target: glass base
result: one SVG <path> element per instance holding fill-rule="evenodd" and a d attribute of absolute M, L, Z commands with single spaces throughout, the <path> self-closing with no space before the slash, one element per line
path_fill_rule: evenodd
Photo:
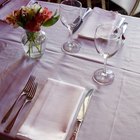
<path fill-rule="evenodd" d="M 76 40 L 74 40 L 70 42 L 69 41 L 64 43 L 62 48 L 62 52 L 63 51 L 67 53 L 78 53 L 80 50 L 80 43 Z"/>
<path fill-rule="evenodd" d="M 104 73 L 104 69 L 102 68 L 97 70 L 94 72 L 93 80 L 99 84 L 102 85 L 107 85 L 112 84 L 113 81 L 115 76 L 113 72 L 110 70 L 106 70 L 106 73 Z"/>

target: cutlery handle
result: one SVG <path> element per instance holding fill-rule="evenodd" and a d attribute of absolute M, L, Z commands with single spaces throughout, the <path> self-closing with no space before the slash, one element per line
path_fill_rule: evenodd
<path fill-rule="evenodd" d="M 25 93 L 21 93 L 23 94 L 20 94 L 11 107 L 7 112 L 3 118 L 1 122 L 1 123 L 5 123 L 6 121 L 9 117 L 16 103 Z"/>
<path fill-rule="evenodd" d="M 84 18 L 93 10 L 89 7 L 88 7 L 86 12 L 83 14 L 82 19 L 83 21 L 84 19 Z"/>
<path fill-rule="evenodd" d="M 77 119 L 75 127 L 74 132 L 73 132 L 71 137 L 70 140 L 77 140 L 77 138 L 80 128 L 82 124 L 82 121 L 78 121 Z"/>
<path fill-rule="evenodd" d="M 6 133 L 10 133 L 10 132 L 13 127 L 18 115 L 22 109 L 26 104 L 28 101 L 29 100 L 25 100 L 25 101 L 20 108 L 14 117 L 11 121 L 6 127 L 4 131 Z"/>
<path fill-rule="evenodd" d="M 3 1 L 0 5 L 0 9 L 1 8 L 9 2 L 12 0 L 7 0 Z"/>
<path fill-rule="evenodd" d="M 128 26 L 128 24 L 129 23 L 125 22 L 124 23 L 122 26 L 122 39 L 125 40 L 125 36 L 124 35 L 126 30 Z"/>

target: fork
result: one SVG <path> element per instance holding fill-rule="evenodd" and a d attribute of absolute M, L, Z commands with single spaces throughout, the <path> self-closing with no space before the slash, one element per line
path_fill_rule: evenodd
<path fill-rule="evenodd" d="M 35 79 L 36 78 L 32 75 L 31 75 L 28 80 L 25 86 L 18 97 L 17 98 L 11 107 L 7 112 L 3 118 L 1 122 L 1 123 L 5 123 L 6 121 L 9 117 L 14 107 L 17 102 L 22 96 L 27 94 L 30 90 L 33 83 Z"/>
<path fill-rule="evenodd" d="M 0 8 L 1 8 L 7 4 L 7 3 L 11 1 L 12 0 L 5 0 L 0 4 Z"/>
<path fill-rule="evenodd" d="M 26 96 L 26 98 L 24 102 L 16 114 L 11 121 L 6 127 L 4 131 L 6 133 L 10 133 L 11 129 L 12 129 L 17 118 L 20 112 L 28 102 L 31 102 L 36 92 L 36 91 L 38 84 L 39 83 L 33 83 L 32 87 L 31 87 L 30 91 Z"/>

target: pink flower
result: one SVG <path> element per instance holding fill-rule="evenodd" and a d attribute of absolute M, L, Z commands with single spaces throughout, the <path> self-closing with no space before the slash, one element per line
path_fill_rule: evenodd
<path fill-rule="evenodd" d="M 25 29 L 33 32 L 38 31 L 40 30 L 41 26 L 45 26 L 44 23 L 48 23 L 46 22 L 52 19 L 52 21 L 51 25 L 55 24 L 55 22 L 58 20 L 58 15 L 57 17 L 54 17 L 53 13 L 51 12 L 53 11 L 49 11 L 49 9 L 45 7 L 46 8 L 42 8 L 39 4 L 35 4 L 31 6 L 24 6 L 22 7 L 18 10 L 16 10 L 7 16 L 6 19 L 7 23 L 11 24 L 15 27 L 19 27 L 20 26 Z M 54 18 L 57 18 L 57 20 L 56 19 L 54 23 L 53 17 Z"/>

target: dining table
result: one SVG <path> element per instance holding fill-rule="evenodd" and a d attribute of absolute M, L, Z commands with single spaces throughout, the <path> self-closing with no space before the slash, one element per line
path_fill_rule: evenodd
<path fill-rule="evenodd" d="M 86 21 L 90 15 L 87 16 L 80 27 L 73 35 L 81 44 L 80 51 L 77 53 L 68 54 L 62 51 L 62 46 L 67 39 L 69 34 L 68 30 L 59 19 L 57 23 L 50 27 L 42 27 L 42 29 L 46 34 L 46 47 L 43 56 L 39 59 L 32 59 L 26 56 L 21 43 L 21 39 L 25 29 L 19 28 L 14 28 L 10 25 L 4 22 L 5 17 L 12 11 L 17 9 L 21 6 L 26 5 L 33 2 L 28 0 L 12 0 L 0 9 L 0 41 L 6 42 L 5 46 L 0 47 L 0 122 L 3 116 L 3 115 L 10 107 L 27 81 L 27 80 L 30 75 L 34 75 L 38 84 L 36 96 L 30 106 L 26 106 L 19 116 L 15 124 L 15 129 L 8 134 L 4 132 L 5 124 L 0 124 L 0 140 L 21 140 L 23 139 L 16 136 L 17 132 L 22 126 L 30 114 L 30 112 L 37 101 L 44 86 L 49 78 L 68 83 L 88 89 L 94 88 L 94 92 L 89 104 L 86 114 L 78 135 L 77 140 L 140 140 L 140 132 L 139 134 L 140 126 L 140 25 L 140 18 L 125 15 L 121 15 L 129 25 L 125 33 L 125 41 L 123 47 L 112 57 L 108 59 L 107 67 L 113 70 L 115 77 L 112 84 L 104 86 L 97 84 L 92 78 L 95 71 L 99 68 L 103 68 L 103 59 L 96 51 L 94 40 L 85 38 L 78 35 L 81 30 L 86 25 Z M 38 1 L 39 4 L 53 11 L 59 11 L 59 4 L 51 2 Z M 74 127 L 72 127 L 69 134 L 71 135 Z M 54 107 L 57 112 L 57 106 Z M 46 137 L 45 140 L 51 140 Z M 55 136 L 55 132 L 51 134 Z M 60 138 L 57 140 L 65 140 Z M 82 8 L 84 13 L 85 8 Z M 61 106 L 61 100 L 59 102 Z M 75 120 L 76 122 L 76 115 Z"/>

